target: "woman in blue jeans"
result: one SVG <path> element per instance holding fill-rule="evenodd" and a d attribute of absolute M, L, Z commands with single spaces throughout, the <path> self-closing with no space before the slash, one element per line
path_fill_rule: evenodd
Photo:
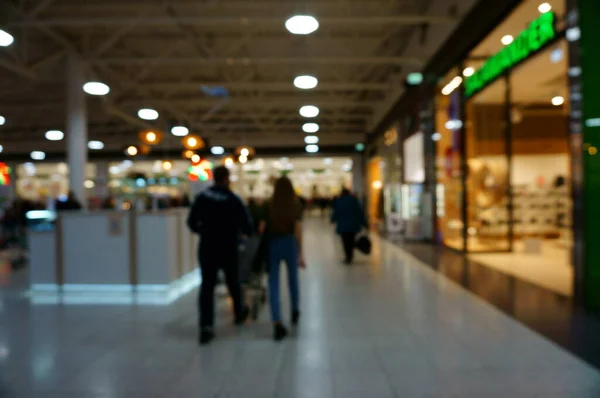
<path fill-rule="evenodd" d="M 278 341 L 282 340 L 287 336 L 288 332 L 282 321 L 280 299 L 280 266 L 282 259 L 287 264 L 288 285 L 290 292 L 292 318 L 292 324 L 297 325 L 300 316 L 299 301 L 299 290 L 298 267 L 304 267 L 304 262 L 302 254 L 302 207 L 291 182 L 287 177 L 281 177 L 276 182 L 273 196 L 269 204 L 267 220 L 267 231 L 269 238 L 269 294 L 272 317 L 274 325 L 274 339 Z"/>

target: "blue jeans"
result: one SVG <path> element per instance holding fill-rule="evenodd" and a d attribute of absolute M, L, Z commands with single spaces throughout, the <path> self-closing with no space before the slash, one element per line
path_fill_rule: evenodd
<path fill-rule="evenodd" d="M 292 311 L 299 311 L 299 289 L 298 266 L 297 260 L 298 258 L 298 249 L 296 240 L 294 235 L 287 235 L 272 238 L 269 245 L 269 295 L 272 318 L 273 322 L 281 322 L 280 289 L 280 265 L 282 260 L 286 261 Z"/>

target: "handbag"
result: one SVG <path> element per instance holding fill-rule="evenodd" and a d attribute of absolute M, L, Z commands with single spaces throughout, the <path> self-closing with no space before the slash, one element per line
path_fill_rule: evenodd
<path fill-rule="evenodd" d="M 356 240 L 355 244 L 355 248 L 365 255 L 369 255 L 371 253 L 372 245 L 371 241 L 368 235 L 362 235 Z"/>

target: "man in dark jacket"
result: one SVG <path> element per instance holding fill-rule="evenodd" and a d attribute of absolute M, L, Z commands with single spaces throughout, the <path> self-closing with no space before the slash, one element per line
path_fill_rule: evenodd
<path fill-rule="evenodd" d="M 356 237 L 363 227 L 367 229 L 367 223 L 364 212 L 357 198 L 352 195 L 348 189 L 343 188 L 341 195 L 335 202 L 331 220 L 337 225 L 336 232 L 341 236 L 345 255 L 345 263 L 348 265 L 352 263 L 354 255 L 354 249 Z"/>
<path fill-rule="evenodd" d="M 187 224 L 192 231 L 200 235 L 199 255 L 202 277 L 202 283 L 198 299 L 200 316 L 199 322 L 200 326 L 199 343 L 202 345 L 210 343 L 214 337 L 214 294 L 219 268 L 224 271 L 228 288 L 234 307 L 236 324 L 243 324 L 250 312 L 244 304 L 242 291 L 238 275 L 239 262 L 238 247 L 240 233 L 251 236 L 253 229 L 251 221 L 242 200 L 229 189 L 229 170 L 224 167 L 218 167 L 213 170 L 214 185 L 197 196 L 188 216 Z"/>

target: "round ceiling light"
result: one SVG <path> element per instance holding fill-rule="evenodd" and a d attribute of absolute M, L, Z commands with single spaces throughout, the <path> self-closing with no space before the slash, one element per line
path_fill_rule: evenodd
<path fill-rule="evenodd" d="M 308 75 L 300 75 L 302 76 L 297 76 L 294 80 L 294 86 L 300 89 L 304 89 L 306 90 L 315 88 L 318 84 L 318 80 L 316 77 Z"/>
<path fill-rule="evenodd" d="M 45 138 L 50 141 L 60 141 L 64 138 L 64 134 L 62 131 L 56 130 L 50 130 L 45 133 Z"/>
<path fill-rule="evenodd" d="M 219 146 L 213 146 L 211 149 L 211 153 L 214 155 L 223 155 L 225 151 L 225 150 L 223 147 Z"/>
<path fill-rule="evenodd" d="M 318 136 L 314 136 L 310 135 L 312 136 L 306 136 L 304 140 L 306 144 L 316 144 L 320 141 L 319 140 Z"/>
<path fill-rule="evenodd" d="M 126 150 L 126 154 L 129 156 L 136 156 L 138 153 L 138 148 L 134 146 L 129 146 Z"/>
<path fill-rule="evenodd" d="M 0 126 L 5 124 L 6 122 L 6 121 L 5 117 L 1 116 L 0 117 Z"/>
<path fill-rule="evenodd" d="M 36 160 L 44 160 L 46 156 L 46 155 L 44 152 L 40 151 L 32 151 L 30 155 L 31 159 Z"/>
<path fill-rule="evenodd" d="M 543 14 L 546 13 L 550 12 L 552 10 L 552 6 L 548 3 L 547 2 L 545 3 L 540 4 L 538 8 L 539 12 Z"/>
<path fill-rule="evenodd" d="M 104 147 L 104 143 L 100 141 L 96 140 L 94 140 L 88 142 L 88 148 L 91 150 L 102 150 Z"/>
<path fill-rule="evenodd" d="M 107 95 L 110 91 L 110 90 L 109 86 L 103 83 L 99 82 L 88 82 L 84 84 L 83 89 L 86 93 L 90 95 L 101 96 Z"/>
<path fill-rule="evenodd" d="M 191 161 L 195 164 L 199 163 L 201 161 L 201 157 L 197 154 L 195 154 L 191 157 Z"/>
<path fill-rule="evenodd" d="M 507 45 L 511 44 L 514 40 L 514 37 L 511 35 L 506 35 L 501 38 L 501 40 L 502 44 Z"/>
<path fill-rule="evenodd" d="M 305 149 L 307 153 L 316 153 L 320 150 L 319 149 L 318 145 L 316 145 L 310 144 L 312 145 L 307 145 Z"/>
<path fill-rule="evenodd" d="M 463 72 L 463 76 L 468 77 L 473 76 L 475 72 L 475 69 L 472 67 L 466 67 Z"/>
<path fill-rule="evenodd" d="M 156 110 L 147 108 L 143 108 L 145 109 L 140 109 L 138 112 L 138 116 L 140 119 L 147 120 L 156 120 L 159 118 L 159 114 Z"/>
<path fill-rule="evenodd" d="M 318 132 L 320 127 L 319 126 L 317 123 L 305 123 L 302 128 L 305 133 L 309 133 L 310 134 Z"/>
<path fill-rule="evenodd" d="M 2 153 L 4 148 L 2 147 L 4 146 L 0 145 L 0 153 Z"/>
<path fill-rule="evenodd" d="M 315 106 L 311 105 L 307 105 L 302 107 L 301 107 L 299 111 L 300 115 L 307 118 L 311 118 L 315 117 L 319 115 L 319 108 Z"/>
<path fill-rule="evenodd" d="M 183 126 L 174 126 L 171 130 L 172 135 L 180 137 L 186 136 L 189 134 L 189 130 L 187 127 Z"/>
<path fill-rule="evenodd" d="M 314 32 L 319 28 L 319 24 L 316 18 L 312 16 L 306 15 L 297 15 L 290 18 L 286 21 L 285 26 L 288 31 L 293 34 L 300 35 L 306 35 L 310 34 Z"/>
<path fill-rule="evenodd" d="M 0 47 L 7 47 L 11 45 L 14 41 L 14 37 L 10 34 L 4 30 L 0 29 Z"/>
<path fill-rule="evenodd" d="M 168 161 L 164 161 L 163 163 L 162 161 L 162 169 L 166 171 L 170 171 L 173 167 L 173 166 L 172 162 Z"/>
<path fill-rule="evenodd" d="M 564 97 L 560 96 L 556 96 L 552 98 L 552 104 L 555 106 L 559 106 L 563 105 L 565 101 Z"/>

